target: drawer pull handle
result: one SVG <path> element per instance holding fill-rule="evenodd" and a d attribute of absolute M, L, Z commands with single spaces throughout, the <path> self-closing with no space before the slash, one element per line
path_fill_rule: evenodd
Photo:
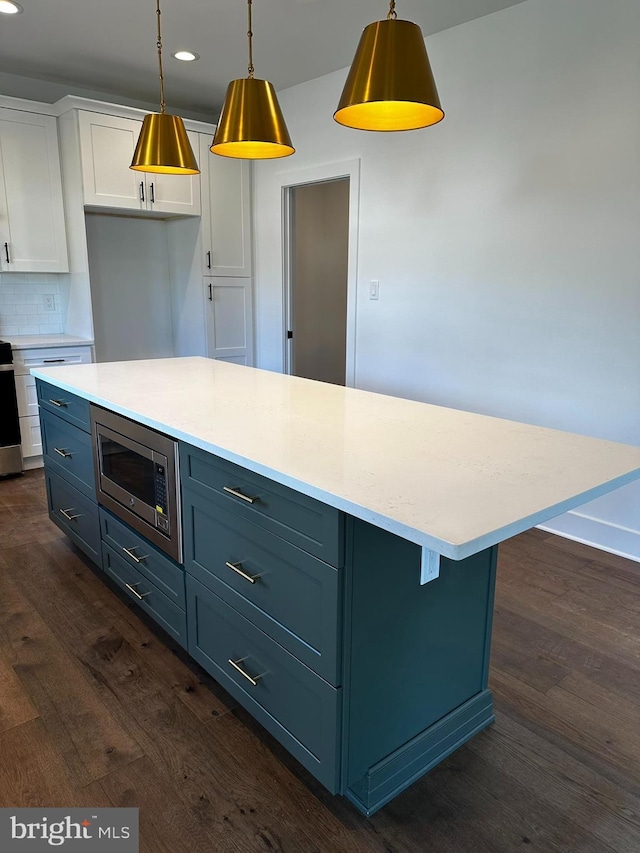
<path fill-rule="evenodd" d="M 149 592 L 141 594 L 133 587 L 140 585 L 137 582 L 135 585 L 125 584 L 126 588 L 132 593 L 140 600 L 143 600 L 152 593 Z"/>
<path fill-rule="evenodd" d="M 233 562 L 226 562 L 225 565 L 230 569 L 234 571 L 244 579 L 252 584 L 254 584 L 261 574 L 257 574 L 252 576 L 246 573 L 242 569 L 242 562 L 231 563 Z"/>
<path fill-rule="evenodd" d="M 231 660 L 233 659 L 228 659 L 228 663 L 236 670 L 246 679 L 254 686 L 257 686 L 258 682 L 262 677 L 262 675 L 258 675 L 253 677 L 248 674 L 240 665 L 242 663 L 247 659 L 243 658 L 237 661 Z"/>
<path fill-rule="evenodd" d="M 77 518 L 81 517 L 81 514 L 71 514 L 75 511 L 72 509 L 64 510 L 66 509 L 60 509 L 60 513 L 64 516 L 63 517 L 69 521 L 72 521 Z"/>
<path fill-rule="evenodd" d="M 133 546 L 130 548 L 123 547 L 122 550 L 126 554 L 138 564 L 142 563 L 146 560 L 148 555 L 146 555 L 139 557 L 133 552 L 137 546 Z"/>
<path fill-rule="evenodd" d="M 67 407 L 67 403 L 63 401 L 52 399 L 51 398 L 48 402 L 55 406 L 59 408 L 62 407 Z"/>
<path fill-rule="evenodd" d="M 73 454 L 64 449 L 62 449 L 54 447 L 54 451 L 58 454 L 64 458 L 68 458 L 72 457 Z"/>
<path fill-rule="evenodd" d="M 64 358 L 50 358 L 48 359 L 47 358 L 43 359 L 43 364 L 58 363 L 63 363 L 67 360 Z"/>
<path fill-rule="evenodd" d="M 222 489 L 226 492 L 250 504 L 252 504 L 259 501 L 259 497 L 255 496 L 254 497 L 248 496 L 244 494 L 236 487 L 236 488 L 225 486 Z"/>

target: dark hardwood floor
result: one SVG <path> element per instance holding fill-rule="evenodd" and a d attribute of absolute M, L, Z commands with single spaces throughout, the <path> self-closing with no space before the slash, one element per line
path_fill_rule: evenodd
<path fill-rule="evenodd" d="M 140 806 L 141 850 L 147 853 L 253 853 L 257 851 L 296 853 L 498 853 L 517 850 L 640 853 L 640 565 L 534 530 L 501 545 L 491 673 L 498 721 L 369 820 L 365 819 L 343 799 L 330 796 L 210 678 L 118 592 L 98 578 L 79 553 L 47 518 L 41 471 L 0 482 L 0 806 Z"/>

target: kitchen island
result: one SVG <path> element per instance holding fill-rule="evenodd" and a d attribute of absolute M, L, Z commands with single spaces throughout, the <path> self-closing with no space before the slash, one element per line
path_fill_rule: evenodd
<path fill-rule="evenodd" d="M 179 441 L 185 563 L 165 566 L 162 583 L 143 566 L 125 565 L 119 544 L 134 533 L 97 504 L 90 474 L 71 471 L 74 453 L 61 446 L 45 452 L 51 517 L 123 588 L 132 589 L 143 608 L 158 600 L 153 616 L 331 791 L 345 796 L 369 815 L 494 719 L 487 683 L 497 543 L 640 476 L 640 449 L 609 442 L 199 358 L 64 367 L 34 371 L 41 389 L 57 389 L 56 401 L 39 396 L 52 436 L 76 400 L 91 402 Z M 74 422 L 86 454 L 87 420 Z M 76 526 L 86 523 L 88 532 L 78 535 Z M 135 584 L 124 571 L 137 571 Z"/>

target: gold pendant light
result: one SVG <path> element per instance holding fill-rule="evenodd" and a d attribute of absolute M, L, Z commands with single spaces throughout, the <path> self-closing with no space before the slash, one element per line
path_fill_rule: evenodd
<path fill-rule="evenodd" d="M 395 0 L 391 0 L 387 19 L 370 24 L 363 31 L 334 119 L 340 124 L 357 129 L 376 131 L 396 131 L 423 128 L 441 121 L 444 117 L 420 27 L 414 23 L 397 19 Z"/>
<path fill-rule="evenodd" d="M 157 0 L 157 43 L 160 85 L 160 106 L 161 110 L 159 114 L 149 114 L 144 117 L 143 124 L 130 168 L 137 171 L 165 174 L 184 175 L 199 174 L 199 169 L 181 117 L 165 114 L 164 74 L 163 76 L 160 2 Z"/>
<path fill-rule="evenodd" d="M 249 54 L 248 77 L 230 81 L 210 152 L 223 156 L 242 159 L 271 159 L 289 156 L 295 152 L 272 84 L 268 81 L 254 78 L 252 42 L 252 0 L 248 0 L 248 40 Z"/>

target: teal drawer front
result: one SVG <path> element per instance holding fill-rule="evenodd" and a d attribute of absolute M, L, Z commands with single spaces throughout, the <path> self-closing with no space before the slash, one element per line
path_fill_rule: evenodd
<path fill-rule="evenodd" d="M 41 407 L 57 415 L 87 432 L 91 431 L 89 402 L 88 401 L 41 380 L 36 380 L 38 402 Z"/>
<path fill-rule="evenodd" d="M 344 556 L 343 515 L 336 509 L 211 454 L 185 444 L 180 444 L 180 458 L 183 487 L 217 502 L 226 509 L 236 513 L 336 567 L 342 567 Z"/>
<path fill-rule="evenodd" d="M 135 568 L 124 561 L 119 554 L 103 542 L 102 546 L 103 566 L 105 573 L 111 577 L 123 590 L 169 634 L 183 647 L 187 648 L 186 613 L 171 601 L 150 581 Z"/>
<path fill-rule="evenodd" d="M 127 563 L 135 568 L 152 582 L 164 595 L 181 609 L 185 609 L 184 571 L 146 540 L 101 506 L 100 511 L 100 522 L 102 539 Z"/>
<path fill-rule="evenodd" d="M 100 530 L 98 512 L 98 506 L 85 495 L 80 492 L 61 477 L 46 467 L 45 475 L 50 519 L 60 527 L 72 540 L 83 551 L 97 564 L 101 566 L 100 543 Z"/>
<path fill-rule="evenodd" d="M 40 414 L 43 453 L 47 467 L 61 475 L 86 496 L 96 501 L 94 472 L 91 435 L 68 422 L 42 408 Z"/>
<path fill-rule="evenodd" d="M 226 511 L 216 504 L 186 490 L 183 495 L 183 513 L 185 537 L 185 564 L 186 570 L 317 673 L 334 685 L 339 685 L 338 664 L 341 572 L 234 513 Z"/>
<path fill-rule="evenodd" d="M 334 794 L 338 789 L 338 726 L 341 692 L 323 680 L 195 579 L 187 575 L 189 653 L 321 782 Z M 229 661 L 237 663 L 235 668 Z"/>

